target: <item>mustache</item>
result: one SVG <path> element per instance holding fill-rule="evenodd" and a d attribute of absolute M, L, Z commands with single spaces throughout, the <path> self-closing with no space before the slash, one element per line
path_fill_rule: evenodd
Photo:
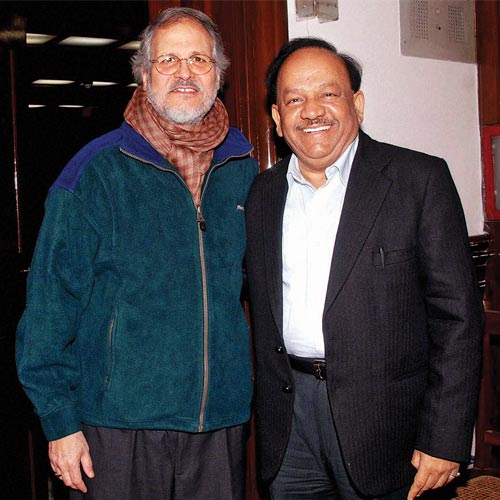
<path fill-rule="evenodd" d="M 200 86 L 194 81 L 190 79 L 186 79 L 178 78 L 177 79 L 169 84 L 166 90 L 170 91 L 180 86 L 189 86 L 194 88 L 199 91 L 201 91 L 202 90 Z"/>
<path fill-rule="evenodd" d="M 298 122 L 296 126 L 296 128 L 300 130 L 321 126 L 330 126 L 334 124 L 334 120 L 333 120 L 326 118 L 319 118 L 315 119 L 304 119 Z"/>

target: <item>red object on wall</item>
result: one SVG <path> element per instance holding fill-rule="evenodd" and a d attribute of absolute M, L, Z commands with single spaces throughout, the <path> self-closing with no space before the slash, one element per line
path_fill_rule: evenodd
<path fill-rule="evenodd" d="M 482 150 L 484 173 L 484 191 L 486 216 L 487 220 L 500 220 L 500 172 L 498 172 L 498 179 L 496 178 L 495 173 L 493 139 L 495 137 L 500 136 L 500 125 L 482 126 L 481 133 Z M 497 189 L 498 191 L 498 204 L 497 201 Z M 500 150 L 496 153 L 500 156 Z"/>

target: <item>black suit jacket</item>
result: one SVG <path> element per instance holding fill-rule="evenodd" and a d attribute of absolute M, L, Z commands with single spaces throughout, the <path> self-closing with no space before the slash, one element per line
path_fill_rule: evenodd
<path fill-rule="evenodd" d="M 431 455 L 455 461 L 468 461 L 479 385 L 483 323 L 483 312 L 470 252 L 462 207 L 447 166 L 443 160 L 413 151 L 377 142 L 360 131 L 360 141 L 352 166 L 334 249 L 323 316 L 323 324 L 330 405 L 347 469 L 353 481 L 363 494 L 379 495 L 410 483 L 415 472 L 409 461 L 415 448 Z M 282 267 L 282 219 L 288 187 L 286 176 L 289 157 L 257 176 L 246 204 L 247 232 L 247 266 L 256 363 L 255 407 L 257 448 L 262 478 L 269 482 L 277 474 L 286 448 L 291 425 L 294 394 L 285 392 L 283 387 L 293 385 L 290 366 L 283 344 Z"/>

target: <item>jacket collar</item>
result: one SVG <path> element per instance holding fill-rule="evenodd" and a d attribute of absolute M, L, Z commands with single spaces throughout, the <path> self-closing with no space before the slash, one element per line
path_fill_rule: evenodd
<path fill-rule="evenodd" d="M 128 124 L 124 122 L 121 127 L 95 139 L 82 148 L 68 163 L 62 171 L 50 189 L 61 188 L 73 192 L 76 188 L 88 162 L 98 153 L 106 148 L 117 147 L 125 154 L 142 161 L 164 169 L 172 169 L 169 163 L 139 134 Z M 223 164 L 231 158 L 247 156 L 252 151 L 253 147 L 239 130 L 231 127 L 224 141 L 216 148 L 212 167 Z"/>
<path fill-rule="evenodd" d="M 390 161 L 390 157 L 383 146 L 360 130 L 358 148 L 352 165 L 333 254 L 331 267 L 334 271 L 330 274 L 325 304 L 325 312 L 331 307 L 355 263 L 373 225 L 392 181 L 382 171 Z M 282 301 L 282 275 L 281 246 L 283 213 L 288 189 L 286 178 L 290 155 L 277 163 L 268 171 L 273 180 L 266 184 L 263 204 L 267 209 L 264 218 L 264 232 L 266 236 L 264 246 L 266 270 L 270 287 L 270 305 L 278 330 L 282 333 L 283 312 Z"/>
<path fill-rule="evenodd" d="M 331 267 L 332 271 L 329 280 L 325 304 L 325 312 L 332 306 L 354 265 L 377 218 L 392 181 L 383 171 L 391 159 L 385 148 L 379 143 L 360 131 L 360 142 L 354 159 L 344 202 L 333 253 Z"/>
<path fill-rule="evenodd" d="M 166 165 L 166 160 L 139 134 L 127 123 L 124 121 L 120 128 L 121 135 L 120 148 L 125 153 L 149 163 L 164 166 Z M 253 147 L 246 138 L 241 131 L 231 126 L 227 135 L 223 142 L 215 149 L 214 156 L 214 163 L 218 165 L 223 164 L 231 158 L 247 156 L 253 149 Z"/>

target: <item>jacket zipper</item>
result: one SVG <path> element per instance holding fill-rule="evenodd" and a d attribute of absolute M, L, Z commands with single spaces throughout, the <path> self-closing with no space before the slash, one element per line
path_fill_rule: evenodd
<path fill-rule="evenodd" d="M 202 280 L 203 310 L 203 386 L 202 397 L 199 416 L 198 432 L 203 432 L 205 416 L 206 403 L 208 392 L 209 369 L 208 358 L 208 300 L 205 259 L 203 239 L 203 234 L 206 230 L 206 224 L 201 211 L 201 198 L 200 200 L 200 205 L 197 206 L 198 233 Z"/>
<path fill-rule="evenodd" d="M 208 349 L 209 339 L 209 331 L 208 324 L 209 320 L 208 309 L 208 297 L 206 273 L 205 255 L 204 251 L 203 234 L 207 229 L 206 223 L 201 210 L 201 205 L 203 198 L 211 173 L 221 165 L 217 165 L 208 171 L 200 197 L 200 203 L 196 206 L 197 212 L 198 231 L 200 258 L 202 278 L 203 315 L 203 353 L 204 351 L 203 368 L 204 372 L 203 377 L 203 389 L 199 415 L 198 432 L 203 432 L 204 428 L 206 404 L 208 394 L 209 372 L 209 353 Z"/>
<path fill-rule="evenodd" d="M 208 355 L 209 357 L 208 347 L 209 335 L 208 323 L 209 319 L 208 312 L 208 299 L 205 258 L 203 238 L 203 234 L 207 229 L 206 223 L 201 210 L 201 205 L 208 182 L 212 172 L 225 163 L 225 162 L 214 165 L 207 173 L 200 197 L 200 204 L 196 206 L 191 195 L 191 199 L 196 210 L 200 260 L 201 265 L 202 283 L 203 313 L 203 386 L 198 425 L 198 432 L 203 432 L 204 428 L 206 404 L 208 394 L 209 368 Z M 122 153 L 136 160 L 150 165 L 159 170 L 170 173 L 178 177 L 188 190 L 185 180 L 176 172 L 170 169 L 162 167 L 152 162 L 148 162 L 121 149 Z"/>

